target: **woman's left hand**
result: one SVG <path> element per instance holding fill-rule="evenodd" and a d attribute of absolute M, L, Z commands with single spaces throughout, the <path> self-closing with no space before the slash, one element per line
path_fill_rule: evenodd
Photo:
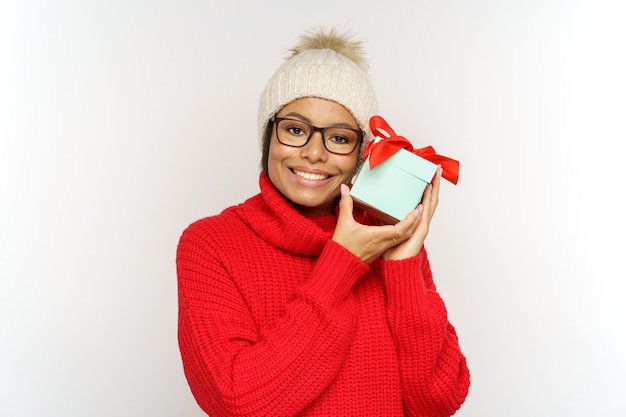
<path fill-rule="evenodd" d="M 419 215 L 417 227 L 409 239 L 399 243 L 384 252 L 381 257 L 386 260 L 400 260 L 412 257 L 416 255 L 421 251 L 425 239 L 429 231 L 431 221 L 433 217 L 438 204 L 440 184 L 442 170 L 440 166 L 431 183 L 426 188 L 423 195 L 422 200 L 418 207 L 422 211 Z"/>

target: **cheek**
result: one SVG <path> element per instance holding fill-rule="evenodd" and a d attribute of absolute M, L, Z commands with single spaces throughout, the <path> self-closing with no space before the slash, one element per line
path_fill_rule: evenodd
<path fill-rule="evenodd" d="M 342 172 L 345 176 L 352 177 L 356 172 L 357 164 L 358 160 L 356 156 L 353 157 L 348 158 L 344 158 L 340 163 L 340 167 Z"/>
<path fill-rule="evenodd" d="M 268 155 L 268 164 L 274 163 L 278 162 L 284 158 L 284 151 L 283 146 L 278 146 L 278 145 L 274 139 L 272 139 L 269 146 Z"/>
<path fill-rule="evenodd" d="M 278 146 L 273 139 L 269 146 L 267 164 L 268 170 L 268 174 L 271 179 L 280 173 L 282 163 L 288 156 L 283 146 Z"/>

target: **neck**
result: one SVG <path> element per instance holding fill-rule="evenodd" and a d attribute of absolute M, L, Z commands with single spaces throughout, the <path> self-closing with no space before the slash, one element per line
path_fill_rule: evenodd
<path fill-rule="evenodd" d="M 314 217 L 330 215 L 334 214 L 334 201 L 333 203 L 321 206 L 315 207 L 309 207 L 300 205 L 293 203 L 291 203 L 294 208 L 301 214 L 306 217 Z"/>

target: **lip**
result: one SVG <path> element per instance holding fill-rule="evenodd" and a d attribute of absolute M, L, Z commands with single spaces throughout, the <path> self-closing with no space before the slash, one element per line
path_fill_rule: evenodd
<path fill-rule="evenodd" d="M 293 181 L 301 185 L 309 187 L 320 187 L 325 185 L 332 181 L 335 176 L 326 172 L 321 170 L 308 168 L 299 166 L 295 166 L 293 167 L 288 167 L 289 174 Z M 297 175 L 294 171 L 304 172 L 306 173 L 323 175 L 329 177 L 323 180 L 309 180 Z"/>

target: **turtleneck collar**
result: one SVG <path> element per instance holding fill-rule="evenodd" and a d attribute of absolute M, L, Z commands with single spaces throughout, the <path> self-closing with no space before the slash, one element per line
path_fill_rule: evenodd
<path fill-rule="evenodd" d="M 244 203 L 234 208 L 240 217 L 261 237 L 272 245 L 293 253 L 310 256 L 318 256 L 334 231 L 337 219 L 335 214 L 315 217 L 305 217 L 296 210 L 274 186 L 265 174 L 261 173 L 259 179 L 261 193 L 249 199 Z"/>

